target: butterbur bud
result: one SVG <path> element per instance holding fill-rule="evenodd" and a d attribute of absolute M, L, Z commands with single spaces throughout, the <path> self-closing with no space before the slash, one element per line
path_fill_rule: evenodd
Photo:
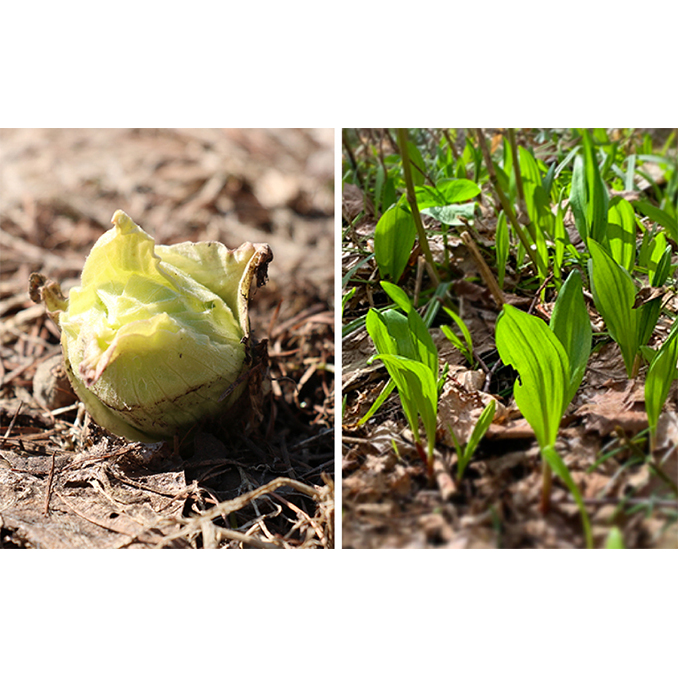
<path fill-rule="evenodd" d="M 58 285 L 35 273 L 30 280 L 31 299 L 42 301 L 60 328 L 65 367 L 75 392 L 98 424 L 129 440 L 154 441 L 171 438 L 232 405 L 242 393 L 248 380 L 242 379 L 250 366 L 248 303 L 253 280 L 262 285 L 272 256 L 269 245 L 246 243 L 234 251 L 217 242 L 185 243 L 161 247 L 120 209 L 113 215 L 114 228 L 99 238 L 85 262 L 80 287 L 73 288 L 65 299 Z"/>

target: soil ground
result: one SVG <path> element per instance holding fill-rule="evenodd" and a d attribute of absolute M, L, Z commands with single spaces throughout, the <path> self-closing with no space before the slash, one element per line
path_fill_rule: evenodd
<path fill-rule="evenodd" d="M 172 130 L 130 129 L 126 130 L 0 130 L 0 244 L 2 253 L 0 283 L 0 547 L 50 548 L 153 547 L 333 547 L 334 306 L 333 301 L 333 130 Z M 229 430 L 215 425 L 197 431 L 190 448 L 177 449 L 171 444 L 145 445 L 122 440 L 97 427 L 79 408 L 66 382 L 58 381 L 60 350 L 58 330 L 41 307 L 30 302 L 27 289 L 30 272 L 38 271 L 60 282 L 65 291 L 77 284 L 83 263 L 95 240 L 110 228 L 111 215 L 121 208 L 160 243 L 217 239 L 232 249 L 247 241 L 269 243 L 274 254 L 267 285 L 257 291 L 249 309 L 254 338 L 268 340 L 269 367 L 262 383 L 261 417 Z"/>

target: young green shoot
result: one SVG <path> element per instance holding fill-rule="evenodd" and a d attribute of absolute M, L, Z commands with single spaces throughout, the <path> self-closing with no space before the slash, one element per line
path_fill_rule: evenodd
<path fill-rule="evenodd" d="M 376 347 L 377 354 L 369 359 L 369 364 L 379 359 L 383 362 L 390 376 L 391 380 L 378 399 L 381 404 L 396 386 L 407 421 L 412 431 L 418 453 L 426 464 L 429 474 L 433 475 L 433 453 L 435 445 L 439 383 L 438 351 L 424 322 L 404 292 L 394 285 L 383 281 L 382 286 L 407 315 L 396 309 L 381 311 L 371 309 L 366 316 L 366 328 Z M 426 437 L 426 455 L 424 444 L 420 436 L 419 423 L 421 419 Z M 374 405 L 370 412 L 375 413 Z"/>
<path fill-rule="evenodd" d="M 472 368 L 476 368 L 476 363 L 473 352 L 472 338 L 466 325 L 462 319 L 457 314 L 447 307 L 444 307 L 445 312 L 449 315 L 458 327 L 462 334 L 462 339 L 455 334 L 450 326 L 445 325 L 441 326 L 441 329 L 448 340 L 457 348 L 467 361 Z"/>
<path fill-rule="evenodd" d="M 463 451 L 451 427 L 449 429 L 456 449 L 458 460 L 457 477 L 458 483 L 462 478 L 465 470 L 481 440 L 486 433 L 494 417 L 496 404 L 495 400 L 491 400 L 484 409 L 476 423 L 468 441 Z"/>
<path fill-rule="evenodd" d="M 601 315 L 612 338 L 620 347 L 628 376 L 632 378 L 636 376 L 639 366 L 637 357 L 641 344 L 641 334 L 647 334 L 641 323 L 643 310 L 635 308 L 636 287 L 627 270 L 615 262 L 599 243 L 590 238 L 587 242 L 591 258 L 588 263 L 588 267 L 592 293 L 597 310 Z"/>
<path fill-rule="evenodd" d="M 555 447 L 561 420 L 581 381 L 591 345 L 591 330 L 581 290 L 581 281 L 577 272 L 572 272 L 560 291 L 561 302 L 556 304 L 549 327 L 544 321 L 506 304 L 496 324 L 496 343 L 502 361 L 507 365 L 511 364 L 520 374 L 514 386 L 514 394 L 517 405 L 535 433 L 543 460 L 543 480 L 542 511 L 548 511 L 551 486 L 551 469 L 565 484 L 571 492 L 580 510 L 587 547 L 592 547 L 592 536 L 588 516 L 579 490 Z"/>
<path fill-rule="evenodd" d="M 649 423 L 650 437 L 650 452 L 656 449 L 657 441 L 657 428 L 660 414 L 672 383 L 677 377 L 677 325 L 676 320 L 668 337 L 651 362 L 646 378 L 644 387 L 646 408 Z"/>

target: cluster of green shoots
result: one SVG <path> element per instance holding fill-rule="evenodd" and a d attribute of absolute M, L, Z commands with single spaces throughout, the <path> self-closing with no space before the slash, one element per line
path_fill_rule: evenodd
<path fill-rule="evenodd" d="M 600 130 L 544 133 L 542 154 L 518 145 L 513 129 L 491 150 L 481 129 L 466 137 L 462 154 L 447 131 L 436 144 L 421 131 L 396 131 L 396 140 L 387 131 L 392 153 L 385 153 L 385 143 L 374 145 L 380 162 L 349 168 L 344 179 L 372 186 L 372 209 L 377 219 L 373 247 L 344 278 L 345 287 L 359 267 L 374 257 L 384 289 L 398 308 L 371 311 L 342 328 L 347 334 L 364 323 L 378 351 L 371 360 L 382 360 L 391 380 L 363 421 L 370 417 L 396 386 L 414 439 L 430 470 L 436 438 L 437 402 L 445 377 L 428 329 L 445 300 L 450 300 L 448 276 L 450 241 L 456 235 L 471 249 L 486 285 L 502 309 L 496 325 L 496 344 L 501 360 L 519 373 L 513 392 L 518 407 L 535 433 L 543 460 L 542 509 L 548 509 L 552 472 L 568 487 L 580 509 L 587 546 L 592 546 L 592 534 L 582 496 L 556 449 L 561 420 L 582 383 L 592 348 L 592 328 L 583 290 L 584 283 L 606 330 L 596 340 L 611 338 L 619 347 L 629 379 L 638 379 L 642 366 L 648 365 L 644 385 L 651 451 L 655 448 L 659 416 L 677 372 L 677 318 L 660 349 L 648 346 L 663 312 L 672 319 L 674 313 L 663 305 L 664 285 L 673 284 L 677 266 L 671 262 L 677 243 L 677 164 L 667 156 L 671 137 L 660 155 L 654 154 L 649 137 L 635 144 L 633 131 L 624 130 L 616 136 Z M 504 302 L 509 261 L 542 301 L 550 289 L 555 303 L 549 324 Z M 481 187 L 489 181 L 498 204 L 495 252 L 496 277 L 474 245 Z M 427 304 L 423 318 L 399 284 L 409 267 L 415 241 L 434 288 L 415 292 Z M 473 368 L 478 363 L 468 328 L 446 301 L 442 307 L 457 327 L 442 326 L 443 332 Z M 456 441 L 459 478 L 492 420 L 494 401 L 483 413 L 464 448 Z M 421 215 L 431 216 L 440 224 L 444 263 L 435 264 Z M 579 236 L 574 245 L 568 233 L 565 220 L 569 207 Z M 646 163 L 655 163 L 663 173 L 663 182 L 646 171 Z M 638 190 L 641 181 L 651 188 L 652 201 Z M 352 291 L 343 298 L 343 307 L 351 299 Z M 425 433 L 424 441 L 419 434 L 420 419 Z M 552 159 L 549 166 L 540 156 Z"/>

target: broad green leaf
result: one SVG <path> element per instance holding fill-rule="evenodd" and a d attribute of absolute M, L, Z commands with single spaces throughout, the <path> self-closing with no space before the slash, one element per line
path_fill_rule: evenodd
<path fill-rule="evenodd" d="M 608 191 L 600 174 L 589 132 L 585 130 L 583 136 L 583 145 L 582 154 L 575 158 L 572 179 L 570 201 L 577 229 L 584 242 L 589 236 L 600 243 L 605 241 L 607 232 L 608 202 Z"/>
<path fill-rule="evenodd" d="M 481 193 L 479 186 L 475 183 L 467 179 L 445 178 L 436 183 L 437 190 L 442 194 L 445 199 L 445 204 L 462 203 L 469 201 Z"/>
<path fill-rule="evenodd" d="M 416 358 L 430 369 L 435 378 L 438 377 L 438 352 L 430 333 L 416 309 L 413 306 L 408 313 L 408 325 L 411 332 L 417 353 Z"/>
<path fill-rule="evenodd" d="M 370 360 L 381 360 L 385 365 L 390 375 L 397 386 L 405 414 L 416 441 L 420 440 L 418 425 L 418 414 L 422 421 L 427 438 L 428 456 L 432 457 L 436 436 L 436 425 L 438 394 L 436 380 L 432 372 L 426 365 L 408 358 L 386 354 L 379 354 Z"/>
<path fill-rule="evenodd" d="M 635 357 L 639 348 L 638 338 L 639 330 L 639 310 L 634 308 L 636 289 L 633 281 L 626 269 L 617 264 L 596 241 L 590 238 L 587 243 L 591 257 L 588 263 L 588 268 L 592 293 L 596 307 L 603 318 L 610 334 L 620 347 L 628 375 L 632 376 Z"/>
<path fill-rule="evenodd" d="M 673 329 L 660 350 L 656 354 L 649 368 L 644 387 L 646 409 L 652 436 L 653 444 L 655 441 L 655 434 L 662 407 L 666 400 L 672 383 L 677 377 L 677 326 L 675 321 Z"/>
<path fill-rule="evenodd" d="M 385 281 L 381 281 L 380 284 L 383 289 L 389 296 L 404 312 L 408 313 L 413 306 L 413 304 L 407 294 L 398 285 Z"/>
<path fill-rule="evenodd" d="M 566 397 L 570 381 L 570 369 L 568 357 L 561 342 L 543 320 L 505 304 L 496 324 L 496 342 L 498 351 L 503 362 L 514 367 L 520 373 L 514 387 L 514 394 L 517 405 L 533 429 L 541 449 L 554 445 L 562 416 L 568 404 Z"/>
<path fill-rule="evenodd" d="M 454 226 L 459 226 L 465 223 L 459 218 L 461 217 L 469 221 L 474 219 L 476 204 L 473 203 L 458 205 L 452 205 L 432 206 L 422 209 L 421 213 L 432 217 L 443 224 Z"/>
<path fill-rule="evenodd" d="M 559 292 L 550 321 L 550 328 L 561 342 L 569 359 L 570 373 L 570 380 L 565 402 L 570 403 L 582 382 L 590 354 L 592 334 L 590 322 L 582 291 L 582 281 L 578 272 L 574 269 L 568 277 Z"/>
<path fill-rule="evenodd" d="M 407 318 L 401 313 L 393 309 L 381 311 L 370 309 L 367 315 L 365 323 L 367 331 L 376 347 L 377 353 L 385 353 L 406 356 L 412 358 L 418 358 L 417 351 L 413 341 Z"/>
<path fill-rule="evenodd" d="M 549 195 L 543 187 L 543 180 L 537 163 L 531 153 L 523 147 L 519 147 L 519 162 L 524 185 L 524 192 L 528 214 L 532 224 L 552 238 L 554 217 L 551 211 Z M 530 232 L 534 241 L 537 237 L 537 233 Z"/>
<path fill-rule="evenodd" d="M 395 282 L 399 280 L 404 271 L 414 244 L 416 235 L 416 227 L 411 213 L 402 205 L 396 204 L 384 213 L 378 222 L 375 229 L 374 244 L 375 257 L 382 278 L 389 278 Z"/>
<path fill-rule="evenodd" d="M 616 262 L 630 272 L 633 270 L 636 251 L 636 224 L 633 207 L 628 201 L 622 199 L 611 203 L 608 213 L 608 228 L 607 232 L 611 255 Z"/>
<path fill-rule="evenodd" d="M 415 309 L 411 307 L 407 317 L 395 309 L 380 311 L 372 309 L 368 312 L 366 319 L 366 329 L 374 343 L 378 353 L 403 356 L 421 362 L 431 370 L 434 376 L 438 376 L 438 352 L 431 336 L 424 322 Z"/>
<path fill-rule="evenodd" d="M 415 186 L 415 193 L 418 206 L 421 212 L 425 209 L 434 206 L 441 206 L 446 205 L 448 201 L 446 201 L 443 195 L 439 192 L 437 188 L 427 185 Z"/>

